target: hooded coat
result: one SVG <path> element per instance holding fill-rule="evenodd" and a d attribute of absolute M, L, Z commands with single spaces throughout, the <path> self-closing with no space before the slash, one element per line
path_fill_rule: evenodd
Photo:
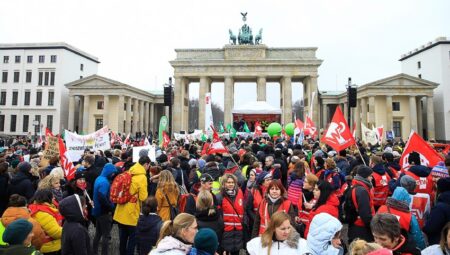
<path fill-rule="evenodd" d="M 19 168 L 19 172 L 12 178 L 9 187 L 9 194 L 18 194 L 25 197 L 29 202 L 35 192 L 35 189 L 33 185 L 32 180 L 31 174 L 24 169 Z"/>
<path fill-rule="evenodd" d="M 76 195 L 72 195 L 64 199 L 60 202 L 59 207 L 61 215 L 65 217 L 65 220 L 62 231 L 62 236 L 61 240 L 62 244 L 62 255 L 85 255 L 92 254 L 92 250 L 90 244 L 90 239 L 89 234 L 87 230 L 83 225 L 85 221 L 85 217 L 83 215 L 83 210 L 81 202 L 77 201 Z"/>
<path fill-rule="evenodd" d="M 116 167 L 110 163 L 104 165 L 102 172 L 99 177 L 95 181 L 94 186 L 93 199 L 94 203 L 94 207 L 92 210 L 92 216 L 96 217 L 111 212 L 113 212 L 114 208 L 114 204 L 110 200 L 110 188 L 111 184 L 110 181 L 113 174 L 117 172 Z"/>
<path fill-rule="evenodd" d="M 430 245 L 439 243 L 441 231 L 445 224 L 450 221 L 450 191 L 447 191 L 440 194 L 437 199 L 436 205 L 432 209 L 423 229 L 423 231 L 427 234 Z"/>
<path fill-rule="evenodd" d="M 328 198 L 325 204 L 322 205 L 317 208 L 310 211 L 309 218 L 309 224 L 306 225 L 306 227 L 304 235 L 306 237 L 308 236 L 309 230 L 311 223 L 315 216 L 321 213 L 327 213 L 337 219 L 339 215 L 339 210 L 338 208 L 339 204 L 339 200 L 336 195 L 333 192 Z"/>
<path fill-rule="evenodd" d="M 29 208 L 31 212 L 31 216 L 40 224 L 46 236 L 50 239 L 41 246 L 40 252 L 44 253 L 48 253 L 57 251 L 61 250 L 61 243 L 62 227 L 60 222 L 62 218 L 57 208 L 53 204 L 46 203 L 42 204 L 30 204 Z"/>
<path fill-rule="evenodd" d="M 293 229 L 287 240 L 283 241 L 274 240 L 271 246 L 270 251 L 270 255 L 303 255 L 310 254 L 310 249 L 308 248 L 306 240 L 300 237 L 300 235 Z M 263 255 L 268 254 L 268 246 L 262 248 L 261 237 L 255 237 L 251 241 L 247 243 L 247 250 L 250 255 Z"/>
<path fill-rule="evenodd" d="M 166 236 L 158 243 L 157 247 L 150 252 L 149 255 L 158 255 L 162 254 L 167 255 L 185 255 L 189 253 L 191 249 L 192 245 L 184 243 L 178 239 L 171 236 Z"/>
<path fill-rule="evenodd" d="M 136 242 L 138 249 L 139 254 L 148 254 L 152 248 L 152 247 L 156 245 L 162 225 L 162 221 L 160 217 L 155 213 L 151 213 L 148 215 L 141 215 L 138 221 L 136 232 Z"/>
<path fill-rule="evenodd" d="M 316 215 L 312 221 L 310 227 L 310 232 L 307 239 L 307 244 L 313 255 L 343 255 L 344 250 L 335 248 L 331 245 L 331 241 L 337 232 L 342 229 L 342 225 L 340 221 L 334 217 L 326 213 L 321 213 Z"/>

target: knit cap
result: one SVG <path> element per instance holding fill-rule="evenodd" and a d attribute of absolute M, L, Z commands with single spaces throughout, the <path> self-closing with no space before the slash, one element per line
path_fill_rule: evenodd
<path fill-rule="evenodd" d="M 441 161 L 434 167 L 433 168 L 431 172 L 432 176 L 438 178 L 445 178 L 449 177 L 449 172 L 447 168 L 445 166 L 443 161 Z"/>
<path fill-rule="evenodd" d="M 373 172 L 373 171 L 370 167 L 364 166 L 360 166 L 357 170 L 357 175 L 358 175 L 364 178 L 368 178 Z"/>
<path fill-rule="evenodd" d="M 400 186 L 404 188 L 408 191 L 409 194 L 413 194 L 416 187 L 416 182 L 414 178 L 408 175 L 405 175 L 401 177 L 400 182 Z"/>
<path fill-rule="evenodd" d="M 20 172 L 25 173 L 29 173 L 29 172 L 31 169 L 32 168 L 30 163 L 26 162 L 22 162 L 18 164 L 17 167 L 19 171 Z"/>
<path fill-rule="evenodd" d="M 197 162 L 200 170 L 203 170 L 204 166 L 205 168 L 206 163 L 207 162 L 203 159 L 199 159 Z"/>
<path fill-rule="evenodd" d="M 30 222 L 24 219 L 19 219 L 8 225 L 8 226 L 3 234 L 3 241 L 9 244 L 10 245 L 18 245 L 23 243 L 32 230 L 33 226 Z"/>
<path fill-rule="evenodd" d="M 272 178 L 272 176 L 269 172 L 265 171 L 264 171 L 260 173 L 257 178 L 257 184 L 260 185 L 264 182 L 265 179 Z"/>
<path fill-rule="evenodd" d="M 195 159 L 190 159 L 188 163 L 191 168 L 196 166 L 197 164 L 197 160 Z"/>
<path fill-rule="evenodd" d="M 218 240 L 217 235 L 212 229 L 208 228 L 203 228 L 199 230 L 195 236 L 194 241 L 194 247 L 199 250 L 206 252 L 211 255 L 214 255 L 217 250 L 218 246 Z"/>

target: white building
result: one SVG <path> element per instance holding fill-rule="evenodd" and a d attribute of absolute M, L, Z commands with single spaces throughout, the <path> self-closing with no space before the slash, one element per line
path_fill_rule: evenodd
<path fill-rule="evenodd" d="M 1 73 L 0 88 L 0 134 L 19 135 L 33 134 L 39 131 L 39 126 L 44 129 L 47 127 L 55 133 L 60 133 L 68 124 L 69 103 L 68 90 L 64 85 L 68 83 L 97 73 L 98 63 L 100 63 L 97 58 L 74 47 L 65 43 L 25 43 L 23 44 L 0 44 L 0 69 Z"/>
<path fill-rule="evenodd" d="M 431 41 L 401 56 L 400 60 L 402 65 L 402 72 L 413 76 L 438 83 L 439 85 L 434 91 L 434 96 L 433 100 L 434 104 L 436 140 L 443 140 L 450 141 L 450 40 L 445 37 L 438 37 L 435 41 Z"/>

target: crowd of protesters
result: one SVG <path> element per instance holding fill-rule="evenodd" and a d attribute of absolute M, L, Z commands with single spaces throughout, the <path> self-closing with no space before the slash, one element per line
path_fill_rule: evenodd
<path fill-rule="evenodd" d="M 405 146 L 403 142 L 388 141 L 379 146 L 361 143 L 342 151 L 335 151 L 326 145 L 308 138 L 300 145 L 281 138 L 274 140 L 265 138 L 238 138 L 222 140 L 227 152 L 209 154 L 208 141 L 171 141 L 166 148 L 156 147 L 156 160 L 151 160 L 147 149 L 140 150 L 138 162 L 133 162 L 133 142 L 128 145 L 116 143 L 111 150 L 101 151 L 86 149 L 80 160 L 74 163 L 76 171 L 73 179 L 67 179 L 58 157 L 51 158 L 46 166 L 42 164 L 42 148 L 35 148 L 25 137 L 0 151 L 0 254 L 112 254 L 109 250 L 113 225 L 118 227 L 120 254 L 210 255 L 219 254 L 283 255 L 300 254 L 450 254 L 450 155 L 441 155 L 446 160 L 433 167 L 422 166 L 420 154 L 414 151 L 408 154 L 409 169 L 404 169 L 398 162 Z M 95 229 L 93 237 L 88 230 L 90 226 Z"/>

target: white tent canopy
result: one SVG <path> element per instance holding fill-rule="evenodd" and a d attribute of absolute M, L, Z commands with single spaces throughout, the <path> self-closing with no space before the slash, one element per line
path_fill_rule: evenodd
<path fill-rule="evenodd" d="M 235 114 L 280 114 L 282 113 L 280 108 L 273 107 L 273 106 L 269 104 L 265 101 L 254 101 L 233 109 L 232 113 Z"/>

